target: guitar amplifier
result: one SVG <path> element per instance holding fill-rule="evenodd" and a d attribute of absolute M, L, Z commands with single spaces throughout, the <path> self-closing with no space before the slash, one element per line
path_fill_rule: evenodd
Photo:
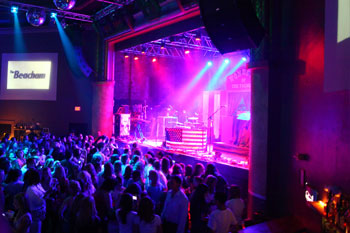
<path fill-rule="evenodd" d="M 175 128 L 177 123 L 178 119 L 177 117 L 165 116 L 159 116 L 157 119 L 157 138 L 160 138 L 165 139 L 165 128 Z"/>
<path fill-rule="evenodd" d="M 122 136 L 120 137 L 126 136 L 130 136 L 130 114 L 116 114 L 115 123 L 115 136 Z"/>

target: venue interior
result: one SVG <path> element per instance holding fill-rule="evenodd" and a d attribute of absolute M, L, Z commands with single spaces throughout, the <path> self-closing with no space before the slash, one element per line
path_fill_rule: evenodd
<path fill-rule="evenodd" d="M 350 43 L 350 0 L 84 0 L 0 0 L 0 196 L 0 233 L 12 228 L 17 232 L 95 232 L 122 232 L 118 212 L 123 205 L 112 198 L 119 191 L 122 200 L 134 178 L 139 165 L 144 166 L 139 173 L 142 191 L 136 198 L 137 205 L 133 210 L 141 217 L 139 206 L 145 196 L 150 195 L 155 205 L 155 213 L 161 217 L 163 233 L 168 233 L 166 212 L 168 195 L 176 189 L 170 187 L 174 176 L 181 176 L 181 191 L 187 195 L 188 203 L 184 230 L 180 230 L 181 223 L 176 223 L 177 232 L 206 232 L 194 228 L 201 223 L 208 232 L 269 232 L 273 233 L 322 232 L 350 232 Z M 238 221 L 230 231 L 215 230 L 212 224 L 212 207 L 218 204 L 217 193 L 224 193 L 229 202 L 231 188 L 238 186 L 244 209 L 240 217 L 233 215 Z M 85 195 L 95 205 L 99 222 L 88 231 L 72 226 L 77 223 L 64 215 L 74 207 L 75 195 Z M 195 181 L 197 177 L 211 193 L 212 199 L 205 214 L 206 220 L 195 221 L 195 213 L 191 210 L 196 192 Z M 46 216 L 39 218 L 28 193 L 30 182 L 29 174 L 32 170 L 39 174 L 39 179 Z M 147 187 L 152 187 L 148 170 L 156 170 L 161 166 L 158 176 L 166 176 L 163 203 L 154 199 Z M 18 231 L 18 222 L 25 205 L 19 207 L 18 192 L 28 199 L 30 220 L 25 231 Z M 89 172 L 90 182 L 94 183 L 94 176 L 89 169 L 89 163 L 96 171 L 95 193 L 85 194 L 80 175 Z M 111 180 L 116 183 L 107 195 L 111 196 L 112 207 L 101 206 L 100 194 Z M 12 173 L 23 171 L 16 182 L 21 182 L 21 189 L 10 188 Z M 56 182 L 45 187 L 44 174 L 49 169 L 49 177 Z M 76 179 L 81 190 L 73 195 L 70 190 Z M 133 176 L 124 176 L 125 166 L 132 168 Z M 203 168 L 203 175 L 193 173 L 199 163 Z M 65 182 L 57 174 L 60 166 L 66 175 Z M 110 165 L 115 171 L 107 180 L 105 175 Z M 169 162 L 169 174 L 163 171 L 163 163 Z M 214 176 L 216 187 L 211 190 L 210 180 Z M 211 165 L 217 170 L 213 174 L 207 172 Z M 126 153 L 128 164 L 121 161 Z M 123 170 L 117 174 L 119 163 Z M 225 185 L 219 186 L 222 178 Z M 120 227 L 113 230 L 113 224 Z"/>

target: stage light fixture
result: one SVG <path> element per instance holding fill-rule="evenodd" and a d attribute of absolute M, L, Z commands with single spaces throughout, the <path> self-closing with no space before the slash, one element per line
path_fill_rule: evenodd
<path fill-rule="evenodd" d="M 197 30 L 195 37 L 195 38 L 196 41 L 200 41 L 201 39 L 201 33 L 198 31 Z"/>
<path fill-rule="evenodd" d="M 186 51 L 183 53 L 188 54 L 191 52 L 189 50 L 184 50 Z"/>
<path fill-rule="evenodd" d="M 242 61 L 246 62 L 244 61 L 247 61 L 247 59 L 248 58 L 244 57 L 243 56 Z"/>
<path fill-rule="evenodd" d="M 165 49 L 165 42 L 163 42 L 165 41 L 161 42 L 161 49 Z"/>
<path fill-rule="evenodd" d="M 51 12 L 50 15 L 51 18 L 56 18 L 57 17 L 57 13 L 55 12 Z"/>
<path fill-rule="evenodd" d="M 18 13 L 18 6 L 12 6 L 11 9 L 11 13 L 16 14 Z"/>
<path fill-rule="evenodd" d="M 136 60 L 140 60 L 139 59 L 138 57 L 134 57 L 135 62 Z"/>
<path fill-rule="evenodd" d="M 129 55 L 125 54 L 124 57 L 125 58 L 129 58 Z"/>
<path fill-rule="evenodd" d="M 212 66 L 213 63 L 210 61 L 208 61 L 207 64 L 208 66 Z"/>
<path fill-rule="evenodd" d="M 156 62 L 157 60 L 158 59 L 154 58 L 153 57 L 152 62 Z"/>
<path fill-rule="evenodd" d="M 230 61 L 229 59 L 225 59 L 224 61 L 227 65 Z"/>

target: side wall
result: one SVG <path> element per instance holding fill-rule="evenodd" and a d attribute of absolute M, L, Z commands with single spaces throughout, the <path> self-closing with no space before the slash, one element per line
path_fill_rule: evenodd
<path fill-rule="evenodd" d="M 56 101 L 22 101 L 0 100 L 0 120 L 12 120 L 16 122 L 23 122 L 25 123 L 34 121 L 40 123 L 42 127 L 49 128 L 50 132 L 59 135 L 63 135 L 68 133 L 70 123 L 78 123 L 87 124 L 87 131 L 91 132 L 91 116 L 92 94 L 91 79 L 80 77 L 74 77 L 67 63 L 62 44 L 58 32 L 45 32 L 45 28 L 42 32 L 24 33 L 23 38 L 25 42 L 28 53 L 40 53 L 45 52 L 54 53 L 58 53 L 57 93 Z M 85 31 L 83 37 L 83 53 L 88 65 L 93 66 L 95 62 L 95 52 L 96 44 L 94 31 Z M 14 39 L 13 35 L 1 34 L 0 39 L 1 45 L 0 50 L 0 54 L 5 53 L 10 53 L 14 52 Z M 75 112 L 73 106 L 81 106 L 81 112 Z"/>
<path fill-rule="evenodd" d="M 270 1 L 273 5 L 272 28 L 272 50 L 270 63 L 269 98 L 268 187 L 268 204 L 270 214 L 278 216 L 289 214 L 297 216 L 314 232 L 320 232 L 321 216 L 305 204 L 304 189 L 299 183 L 300 169 L 305 169 L 306 181 L 320 193 L 326 185 L 335 185 L 341 187 L 345 192 L 350 193 L 350 142 L 350 91 L 344 91 L 326 92 L 324 87 L 325 7 L 325 1 L 314 0 L 306 1 L 284 1 L 286 2 Z M 308 154 L 310 157 L 309 161 L 300 161 L 293 158 L 296 153 Z M 298 60 L 305 61 L 305 71 L 300 70 L 296 64 Z"/>

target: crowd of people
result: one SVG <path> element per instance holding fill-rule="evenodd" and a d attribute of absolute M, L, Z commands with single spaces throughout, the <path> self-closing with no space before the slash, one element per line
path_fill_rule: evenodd
<path fill-rule="evenodd" d="M 229 185 L 224 177 L 220 175 L 214 164 L 209 163 L 205 166 L 200 163 L 194 165 L 178 163 L 169 155 L 160 151 L 154 154 L 150 151 L 143 154 L 137 144 L 118 145 L 114 137 L 101 136 L 97 137 L 70 134 L 66 137 L 56 137 L 50 134 L 36 135 L 32 134 L 19 141 L 6 135 L 2 140 L 0 146 L 0 209 L 2 216 L 13 232 L 50 233 L 100 232 L 131 233 L 156 233 L 213 232 L 218 233 L 235 232 L 241 227 L 245 214 L 245 205 L 240 196 L 240 188 L 235 185 Z"/>

